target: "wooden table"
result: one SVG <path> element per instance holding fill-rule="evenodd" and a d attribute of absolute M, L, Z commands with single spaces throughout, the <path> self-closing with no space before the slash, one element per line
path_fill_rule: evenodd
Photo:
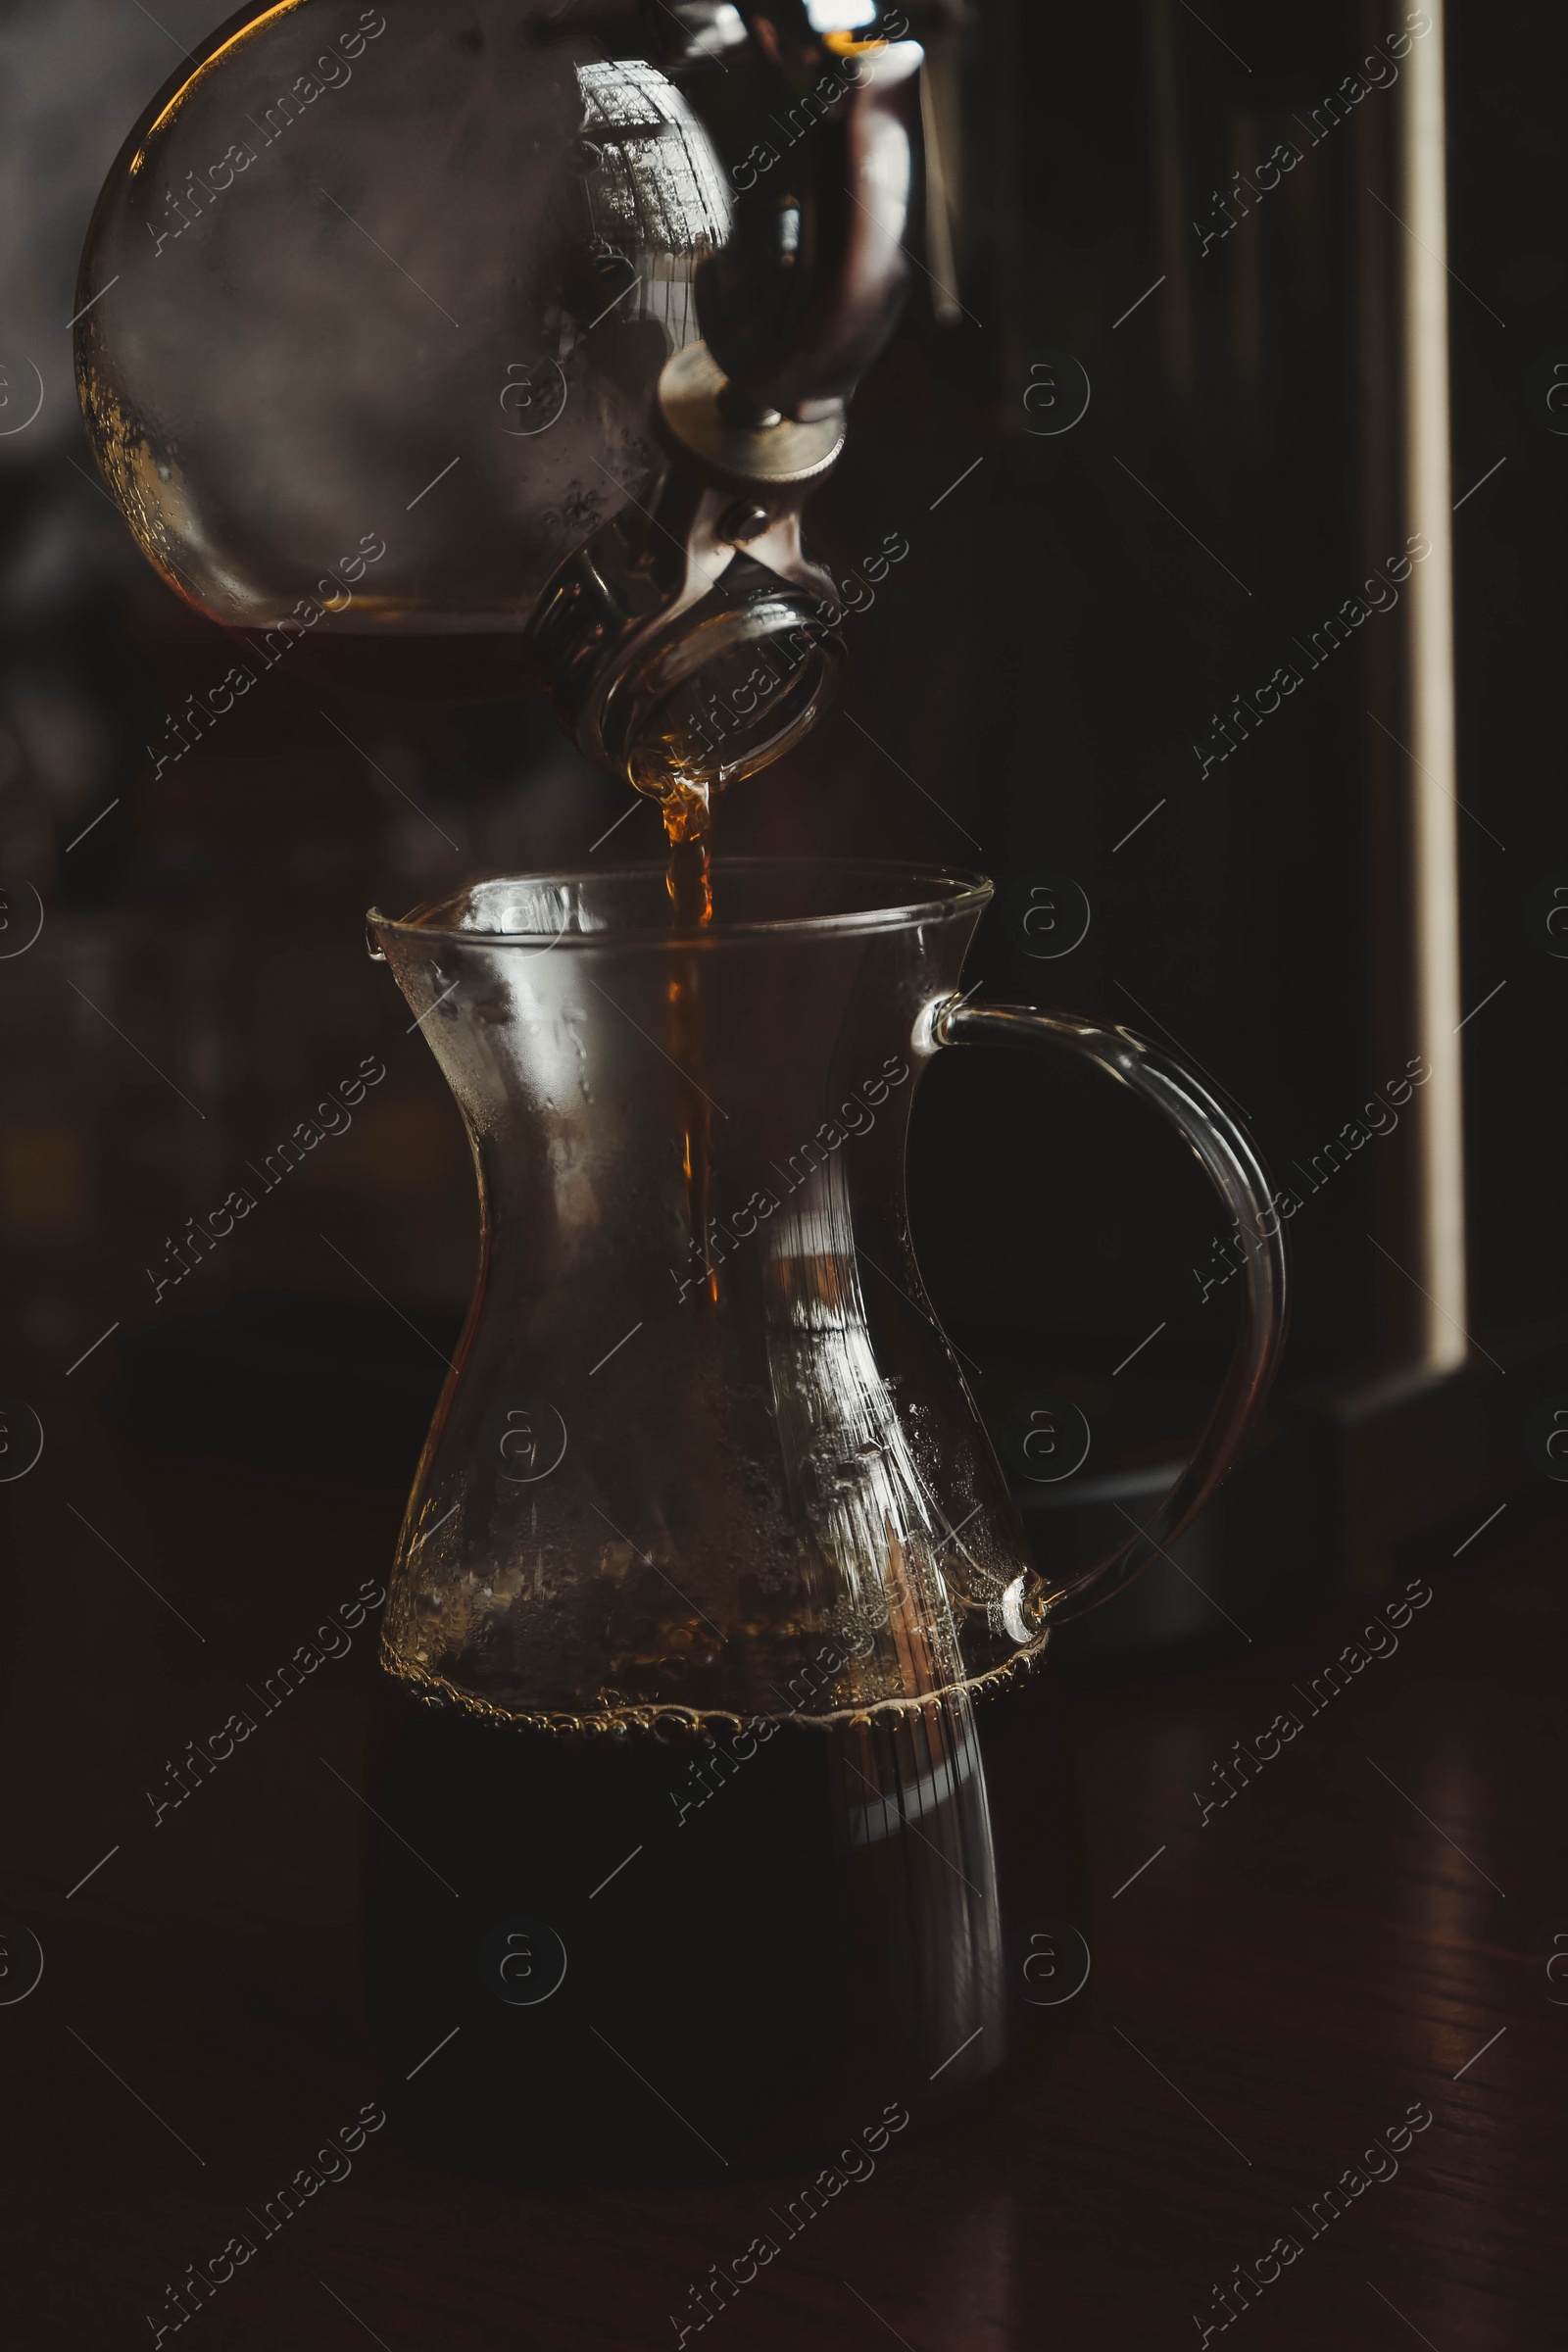
<path fill-rule="evenodd" d="M 1200 2344 L 1216 2284 L 1263 2271 L 1236 2326 L 1255 2347 L 1512 2352 L 1568 2344 L 1561 2279 L 1568 1987 L 1546 1974 L 1552 1930 L 1568 1931 L 1560 1752 L 1568 1647 L 1560 1527 L 1505 1546 L 1503 1520 L 1453 1565 L 1397 1640 L 1313 1716 L 1300 1696 L 1371 1613 L 1340 1607 L 1290 1642 L 1203 1672 L 1068 1695 L 1094 1872 L 1093 1973 L 1060 2057 L 956 2131 L 892 2150 L 688 2342 L 954 2352 Z M 356 2005 L 354 1906 L 369 1639 L 364 1637 L 156 1827 L 150 1798 L 190 1738 L 207 1739 L 314 1622 L 389 1557 L 393 1495 L 111 1446 L 13 1491 L 34 1598 L 14 1643 L 5 1740 L 8 1827 L 0 1897 L 18 1985 L 35 1934 L 46 1961 L 37 1988 L 3 2007 L 6 2352 L 79 2347 L 165 2343 L 347 2352 L 369 2337 L 393 2352 L 672 2346 L 712 2265 L 729 2267 L 799 2182 L 519 2192 L 436 2174 L 377 2133 L 177 2331 L 164 2289 L 209 2260 L 373 2095 L 374 2074 Z M 1291 1708 L 1304 1728 L 1205 1822 L 1192 1791 L 1212 1788 L 1212 1765 Z M 1433 2120 L 1393 2162 L 1362 2158 L 1413 2107 Z M 1352 2166 L 1338 2218 L 1304 2218 Z M 1268 2250 L 1283 2235 L 1301 2249 L 1282 2268 Z"/>

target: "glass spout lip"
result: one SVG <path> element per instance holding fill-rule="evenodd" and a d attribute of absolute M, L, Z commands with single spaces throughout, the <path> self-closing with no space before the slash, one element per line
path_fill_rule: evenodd
<path fill-rule="evenodd" d="M 717 858 L 712 866 L 718 913 L 708 928 L 677 930 L 670 923 L 662 861 L 480 878 L 393 919 L 372 906 L 366 921 L 376 936 L 539 953 L 542 949 L 606 950 L 640 948 L 716 951 L 733 941 L 794 937 L 843 937 L 977 917 L 995 893 L 991 879 L 971 870 L 893 859 Z M 778 903 L 784 909 L 724 918 L 725 897 L 734 905 Z M 793 890 L 802 902 L 801 911 L 789 911 Z"/>

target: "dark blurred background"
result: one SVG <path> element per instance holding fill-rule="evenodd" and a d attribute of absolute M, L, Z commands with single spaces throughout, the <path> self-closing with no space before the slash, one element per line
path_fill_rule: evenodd
<path fill-rule="evenodd" d="M 7 1672 L 68 1616 L 83 1668 L 196 1672 L 187 1638 L 115 1567 L 200 1556 L 206 1631 L 255 1656 L 269 1575 L 305 1509 L 341 1528 L 345 1591 L 383 1562 L 474 1262 L 473 1188 L 455 1109 L 394 989 L 364 952 L 366 906 L 400 911 L 477 873 L 658 856 L 658 813 L 578 759 L 542 704 L 451 709 L 343 696 L 282 671 L 162 776 L 146 747 L 226 664 L 227 649 L 141 562 L 84 449 L 70 366 L 75 266 L 93 197 L 128 126 L 180 53 L 228 12 L 196 0 L 11 0 L 0 34 L 0 880 L 5 886 L 0 1217 L 11 1459 L 44 1434 L 39 1471 L 7 1487 L 23 1543 Z M 1161 0 L 1111 12 L 957 0 L 930 28 L 947 45 L 953 265 L 924 245 L 905 324 L 858 397 L 846 461 L 810 510 L 813 538 L 841 577 L 892 531 L 911 550 L 847 628 L 854 666 L 846 710 L 725 806 L 724 850 L 904 854 L 986 869 L 1000 885 L 968 976 L 991 996 L 1077 1008 L 1176 1042 L 1244 1113 L 1284 1183 L 1389 1079 L 1371 1002 L 1377 934 L 1366 641 L 1348 645 L 1221 766 L 1194 753 L 1362 576 L 1366 477 L 1362 405 L 1374 335 L 1356 267 L 1384 93 L 1309 153 L 1266 209 L 1205 250 L 1219 196 L 1397 24 L 1330 0 L 1308 12 Z M 1183 1556 L 1203 1592 L 1156 1569 L 1144 1601 L 1083 1643 L 1125 1666 L 1235 1637 L 1218 1598 L 1254 1626 L 1454 1545 L 1492 1508 L 1522 1518 L 1563 1506 L 1540 1434 L 1568 1386 L 1562 1361 L 1568 973 L 1544 921 L 1568 850 L 1549 701 L 1561 659 L 1567 419 L 1550 398 L 1568 355 L 1559 218 L 1568 90 L 1561 31 L 1540 11 L 1511 24 L 1459 0 L 1447 19 L 1454 498 L 1465 1007 L 1467 1091 L 1470 1365 L 1399 1424 L 1396 1511 L 1358 1498 L 1348 1408 L 1391 1366 L 1373 1249 L 1375 1143 L 1293 1222 L 1298 1305 L 1284 1383 L 1254 1462 Z M 917 1248 L 1042 1540 L 1093 1549 L 1179 1459 L 1229 1347 L 1235 1286 L 1202 1303 L 1221 1235 L 1198 1169 L 1112 1089 L 986 1056 L 947 1056 L 925 1082 L 911 1148 Z M 180 1237 L 368 1056 L 387 1071 L 337 1135 L 176 1284 Z M 1078 1403 L 1094 1445 L 1073 1492 L 1032 1489 L 1016 1441 L 1040 1398 Z M 264 1471 L 273 1502 L 230 1516 L 232 1465 Z"/>

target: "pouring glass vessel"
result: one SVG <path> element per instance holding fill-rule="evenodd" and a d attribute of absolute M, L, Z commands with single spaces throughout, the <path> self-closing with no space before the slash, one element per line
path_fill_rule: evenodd
<path fill-rule="evenodd" d="M 279 662 L 352 690 L 481 701 L 551 691 L 564 724 L 588 755 L 654 791 L 700 760 L 720 784 L 765 765 L 811 727 L 836 691 L 844 657 L 831 577 L 802 543 L 802 507 L 837 463 L 853 389 L 893 329 L 904 291 L 923 53 L 896 10 L 884 31 L 867 0 L 852 35 L 831 29 L 842 9 L 795 0 L 688 0 L 678 13 L 659 0 L 390 0 L 351 15 L 330 0 L 251 0 L 183 61 L 132 127 L 100 194 L 82 255 L 73 331 L 88 444 L 143 553 L 172 590 L 230 633 L 237 659 L 209 705 L 193 697 L 149 752 L 161 771 Z M 765 136 L 786 141 L 788 172 L 752 161 Z"/>
<path fill-rule="evenodd" d="M 476 1293 L 414 1484 L 387 1605 L 382 1660 L 393 1680 L 378 1753 L 368 1948 L 371 2003 L 404 2130 L 451 2163 L 523 2175 L 779 2161 L 892 2101 L 914 2113 L 982 2081 L 1005 2056 L 1016 1934 L 1071 1908 L 1050 1854 L 1012 1869 L 985 1756 L 994 1700 L 1061 1622 L 1106 1597 L 1171 1544 L 1234 1461 L 1271 1383 L 1286 1321 L 1284 1246 L 1268 1180 L 1245 1133 L 1178 1057 L 1123 1030 L 1039 1009 L 960 1002 L 959 969 L 992 885 L 974 875 L 897 864 L 736 860 L 716 867 L 718 919 L 703 933 L 673 933 L 658 868 L 487 881 L 372 932 L 459 1102 L 475 1157 L 483 1231 Z M 1232 1362 L 1190 1465 L 1149 1523 L 1087 1572 L 1060 1577 L 1035 1561 L 956 1357 L 928 1306 L 910 1243 L 903 1178 L 909 1110 L 923 1066 L 952 1044 L 1011 1044 L 1092 1061 L 1161 1112 L 1196 1152 L 1242 1235 L 1247 1277 Z"/>

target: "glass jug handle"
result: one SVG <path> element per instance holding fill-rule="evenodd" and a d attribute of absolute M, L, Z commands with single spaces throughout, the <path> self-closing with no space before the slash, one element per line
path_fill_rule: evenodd
<path fill-rule="evenodd" d="M 1245 1251 L 1245 1280 L 1237 1338 L 1221 1390 L 1187 1468 L 1145 1525 L 1109 1553 L 1046 1596 L 1048 1622 L 1062 1624 L 1111 1596 L 1159 1557 L 1197 1516 L 1234 1463 L 1269 1394 L 1287 1328 L 1287 1262 L 1281 1218 L 1273 1203 L 1271 1183 L 1248 1136 L 1180 1057 L 1127 1030 L 1025 1006 L 961 1004 L 938 1012 L 932 1027 L 939 1044 L 1013 1045 L 1088 1059 L 1160 1112 L 1191 1147 L 1238 1226 Z"/>

